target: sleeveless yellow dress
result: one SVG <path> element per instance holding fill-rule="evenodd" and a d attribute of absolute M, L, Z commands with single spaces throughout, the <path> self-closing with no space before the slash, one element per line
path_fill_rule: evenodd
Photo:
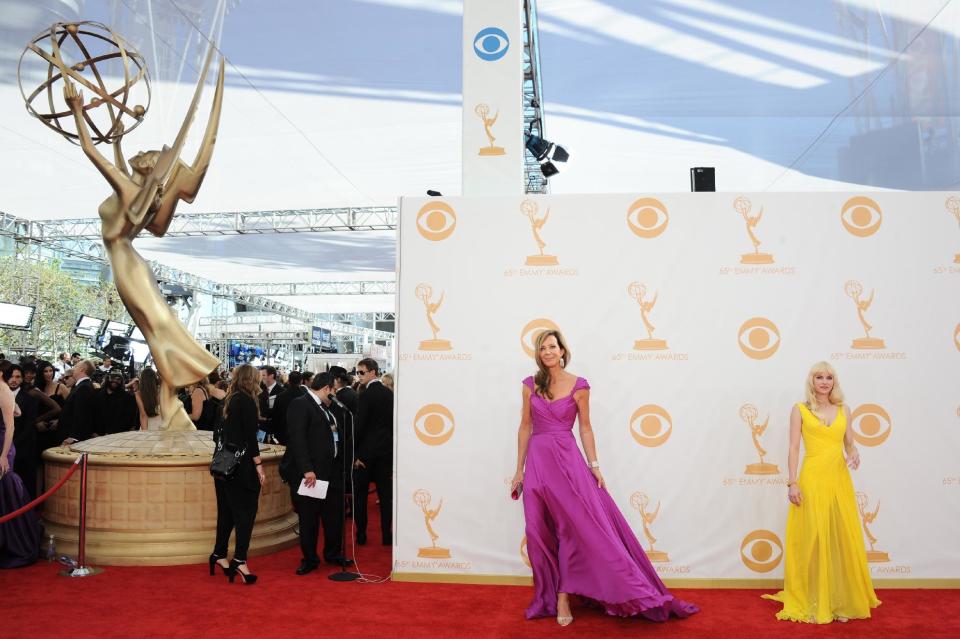
<path fill-rule="evenodd" d="M 841 405 L 833 424 L 827 425 L 802 403 L 797 405 L 802 419 L 802 438 L 805 452 L 799 476 L 799 487 L 802 499 L 800 507 L 790 504 L 786 530 L 784 589 L 775 595 L 763 595 L 764 598 L 781 602 L 784 608 L 777 614 L 777 619 L 813 623 L 829 623 L 838 618 L 855 619 L 869 618 L 871 609 L 880 605 L 872 586 L 854 488 L 843 452 L 843 443 L 847 422 L 845 413 Z"/>

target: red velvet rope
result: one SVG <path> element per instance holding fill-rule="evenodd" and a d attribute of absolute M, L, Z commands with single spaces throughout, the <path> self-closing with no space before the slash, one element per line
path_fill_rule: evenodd
<path fill-rule="evenodd" d="M 50 497 L 54 493 L 61 488 L 77 469 L 83 456 L 82 454 L 71 466 L 69 470 L 66 474 L 58 483 L 41 495 L 32 501 L 18 509 L 4 516 L 0 517 L 0 525 L 32 509 Z"/>

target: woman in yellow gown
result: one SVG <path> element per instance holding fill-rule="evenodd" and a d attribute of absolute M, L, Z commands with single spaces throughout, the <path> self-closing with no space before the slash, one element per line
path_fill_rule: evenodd
<path fill-rule="evenodd" d="M 806 383 L 806 402 L 796 404 L 791 412 L 790 434 L 788 498 L 791 503 L 786 530 L 784 589 L 776 594 L 763 597 L 783 603 L 777 619 L 813 623 L 826 623 L 871 617 L 870 610 L 880 604 L 872 585 L 853 485 L 848 468 L 856 470 L 860 461 L 848 423 L 850 417 L 834 370 L 827 362 L 819 362 L 812 367 Z M 797 474 L 801 438 L 804 444 L 805 456 L 799 478 Z"/>

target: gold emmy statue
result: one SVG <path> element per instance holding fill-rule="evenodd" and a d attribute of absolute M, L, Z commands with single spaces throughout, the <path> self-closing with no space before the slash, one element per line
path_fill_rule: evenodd
<path fill-rule="evenodd" d="M 656 519 L 659 513 L 661 505 L 659 501 L 656 508 L 651 514 L 646 511 L 649 504 L 649 498 L 644 492 L 636 492 L 631 495 L 630 501 L 631 505 L 640 513 L 643 527 L 643 532 L 648 541 L 649 549 L 645 551 L 650 561 L 658 563 L 665 563 L 670 561 L 668 554 L 666 551 L 655 550 L 654 545 L 657 540 L 652 534 L 649 527 Z"/>
<path fill-rule="evenodd" d="M 667 342 L 662 339 L 657 339 L 652 336 L 655 328 L 649 320 L 648 313 L 654 308 L 658 296 L 657 292 L 649 302 L 645 300 L 646 294 L 646 289 L 645 285 L 639 282 L 633 282 L 629 284 L 627 291 L 629 296 L 637 301 L 640 306 L 641 316 L 648 335 L 647 339 L 634 340 L 634 350 L 667 350 Z"/>
<path fill-rule="evenodd" d="M 123 40 L 106 27 L 92 23 L 57 24 L 49 32 L 50 52 L 38 46 L 47 36 L 42 36 L 26 47 L 49 63 L 50 79 L 26 97 L 28 110 L 72 141 L 76 139 L 88 158 L 114 191 L 99 207 L 102 237 L 120 298 L 147 342 L 161 381 L 160 412 L 165 430 L 191 430 L 195 427 L 177 397 L 176 389 L 200 380 L 218 366 L 220 361 L 195 341 L 166 303 L 156 283 L 156 277 L 147 263 L 133 248 L 132 241 L 143 229 L 160 238 L 166 233 L 179 201 L 193 202 L 210 163 L 216 138 L 222 102 L 224 66 L 221 58 L 216 90 L 206 130 L 193 164 L 188 166 L 179 159 L 200 98 L 214 49 L 210 47 L 190 107 L 172 147 L 138 153 L 131 158 L 129 169 L 121 152 L 121 140 L 127 132 L 122 118 L 129 115 L 138 125 L 146 113 L 146 107 L 126 105 L 128 89 L 139 79 L 146 80 L 146 69 L 139 54 L 127 50 Z M 80 45 L 80 35 L 103 38 L 88 29 L 94 26 L 104 29 L 123 64 L 127 83 L 121 91 L 109 91 L 104 85 L 95 58 L 68 65 L 61 54 L 61 46 L 66 38 L 75 38 Z M 53 83 L 61 79 L 67 111 L 39 115 L 32 106 L 33 99 L 46 90 L 48 103 L 53 107 Z M 90 112 L 105 109 L 109 116 L 109 124 L 102 128 L 95 124 Z M 113 146 L 113 162 L 97 150 L 96 145 L 106 141 Z M 64 130 L 60 118 L 72 115 L 76 133 Z M 95 96 L 86 105 L 77 83 L 90 90 Z M 131 64 L 139 69 L 131 80 Z M 96 83 L 83 74 L 86 70 Z"/>
<path fill-rule="evenodd" d="M 875 291 L 872 290 L 868 299 L 864 300 L 859 299 L 864 289 L 859 281 L 851 280 L 846 282 L 844 288 L 845 294 L 855 302 L 859 320 L 865 332 L 865 337 L 861 338 L 855 338 L 852 342 L 852 348 L 857 349 L 884 349 L 885 345 L 882 339 L 870 337 L 870 331 L 873 327 L 865 320 L 865 313 L 870 307 L 873 301 Z"/>
<path fill-rule="evenodd" d="M 878 515 L 879 507 L 879 500 L 873 512 L 868 512 L 868 498 L 863 492 L 857 492 L 856 496 L 859 510 L 862 521 L 862 527 L 869 543 L 870 549 L 866 552 L 868 562 L 875 563 L 881 563 L 890 561 L 888 552 L 875 550 L 875 546 L 877 539 L 868 528 L 868 524 L 872 524 Z"/>
<path fill-rule="evenodd" d="M 431 523 L 438 515 L 442 507 L 442 498 L 436 509 L 429 509 L 428 507 L 432 498 L 430 493 L 424 489 L 418 489 L 413 495 L 413 500 L 416 505 L 420 507 L 425 517 L 425 525 L 431 540 L 431 546 L 418 549 L 418 557 L 424 558 L 441 559 L 447 559 L 451 557 L 449 549 L 439 547 L 435 544 L 439 537 L 432 527 Z"/>
<path fill-rule="evenodd" d="M 420 283 L 416 288 L 415 293 L 416 297 L 422 301 L 425 307 L 427 316 L 427 320 L 431 328 L 433 335 L 432 339 L 420 341 L 419 350 L 426 351 L 448 351 L 453 349 L 450 340 L 438 339 L 439 326 L 435 322 L 433 317 L 443 303 L 444 293 L 441 293 L 440 297 L 436 303 L 431 302 L 433 291 L 431 285 L 424 283 Z"/>
<path fill-rule="evenodd" d="M 960 199 L 956 196 L 951 196 L 945 201 L 945 206 L 949 212 L 953 214 L 960 224 Z M 960 253 L 957 253 L 954 258 L 954 263 L 960 264 Z"/>
<path fill-rule="evenodd" d="M 499 110 L 491 119 L 489 116 L 489 106 L 483 103 L 475 105 L 475 113 L 483 122 L 484 130 L 489 142 L 489 146 L 480 148 L 479 153 L 480 156 L 501 156 L 505 154 L 504 147 L 494 146 L 495 137 L 492 132 L 492 128 L 499 116 Z"/>
<path fill-rule="evenodd" d="M 752 205 L 748 198 L 741 196 L 735 199 L 733 205 L 734 209 L 741 214 L 746 224 L 747 232 L 754 247 L 754 253 L 741 255 L 740 263 L 754 265 L 775 263 L 772 254 L 759 252 L 760 241 L 756 236 L 754 232 L 755 227 L 759 224 L 763 214 L 763 209 L 755 216 L 749 216 Z"/>
<path fill-rule="evenodd" d="M 524 200 L 520 206 L 522 214 L 528 218 L 530 222 L 532 232 L 539 249 L 539 254 L 528 256 L 524 263 L 529 266 L 553 266 L 559 263 L 556 256 L 544 254 L 543 250 L 546 245 L 539 233 L 549 218 L 549 209 L 542 218 L 537 218 L 538 206 L 533 200 Z"/>
<path fill-rule="evenodd" d="M 760 458 L 760 462 L 746 465 L 745 474 L 752 475 L 771 475 L 780 473 L 778 466 L 764 461 L 767 451 L 760 445 L 760 437 L 767 428 L 769 421 L 769 414 L 765 421 L 761 424 L 757 424 L 758 411 L 756 407 L 750 404 L 746 404 L 740 407 L 739 414 L 742 420 L 747 423 L 751 431 L 752 440 Z"/>

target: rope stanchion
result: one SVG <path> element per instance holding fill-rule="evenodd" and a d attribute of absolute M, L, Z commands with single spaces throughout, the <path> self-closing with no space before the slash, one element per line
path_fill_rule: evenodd
<path fill-rule="evenodd" d="M 86 505 L 88 470 L 88 453 L 83 453 L 79 461 L 81 466 L 81 477 L 79 513 L 79 517 L 78 558 L 76 567 L 68 570 L 61 571 L 60 574 L 64 576 L 77 577 L 82 577 L 91 576 L 103 572 L 103 569 L 86 566 L 85 561 L 86 517 Z"/>
<path fill-rule="evenodd" d="M 45 501 L 64 485 L 77 469 L 81 462 L 86 457 L 85 453 L 76 459 L 66 474 L 62 477 L 58 483 L 44 493 L 27 504 L 8 514 L 0 517 L 0 524 L 1 524 L 13 519 L 34 508 Z"/>

